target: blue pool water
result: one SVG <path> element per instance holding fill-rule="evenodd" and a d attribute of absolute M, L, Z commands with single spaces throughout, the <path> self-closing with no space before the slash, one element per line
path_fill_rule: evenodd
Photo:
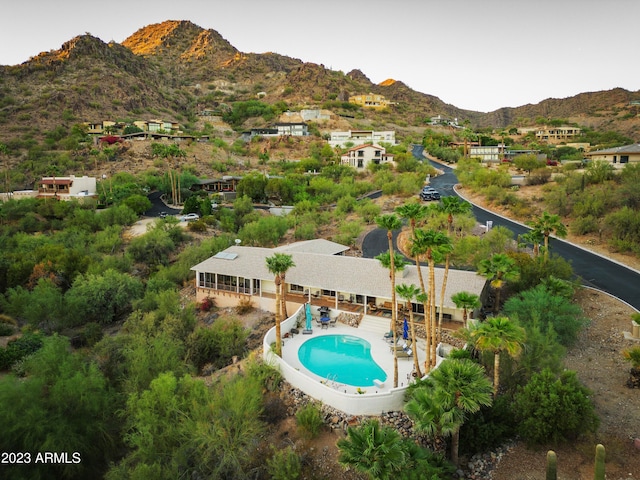
<path fill-rule="evenodd" d="M 318 376 L 336 382 L 356 386 L 366 387 L 374 385 L 374 380 L 386 381 L 387 376 L 383 369 L 374 361 L 371 355 L 371 344 L 365 340 L 351 335 L 326 335 L 309 339 L 300 346 L 298 353 L 299 359 L 303 366 Z"/>

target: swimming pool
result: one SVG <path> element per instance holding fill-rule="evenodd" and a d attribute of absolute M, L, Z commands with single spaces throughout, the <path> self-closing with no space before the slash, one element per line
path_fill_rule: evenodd
<path fill-rule="evenodd" d="M 374 386 L 374 379 L 383 382 L 387 379 L 387 374 L 373 359 L 371 355 L 371 344 L 364 339 L 350 335 L 325 335 L 309 339 L 301 345 L 298 351 L 298 357 L 302 365 L 313 373 L 323 378 L 336 382 L 358 387 L 365 387 Z"/>

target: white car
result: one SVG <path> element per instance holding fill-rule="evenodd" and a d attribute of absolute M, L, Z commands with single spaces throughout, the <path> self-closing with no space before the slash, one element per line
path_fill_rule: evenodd
<path fill-rule="evenodd" d="M 180 217 L 181 220 L 184 221 L 192 221 L 197 220 L 200 218 L 198 214 L 194 213 L 190 213 Z"/>

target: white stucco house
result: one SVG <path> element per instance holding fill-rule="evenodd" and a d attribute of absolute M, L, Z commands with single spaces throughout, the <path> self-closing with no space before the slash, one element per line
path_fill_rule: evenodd
<path fill-rule="evenodd" d="M 381 266 L 378 260 L 344 255 L 348 247 L 326 240 L 318 239 L 294 243 L 274 248 L 232 246 L 191 268 L 195 273 L 196 299 L 199 303 L 209 296 L 220 307 L 235 307 L 242 301 L 249 300 L 254 307 L 275 312 L 275 287 L 274 276 L 267 270 L 266 259 L 277 252 L 291 255 L 295 266 L 286 272 L 286 296 L 287 308 L 294 311 L 307 302 L 316 306 L 328 306 L 336 312 L 349 312 L 362 315 L 379 315 L 383 311 L 391 309 L 391 289 L 388 270 Z M 484 297 L 486 280 L 474 272 L 450 269 L 443 301 L 443 317 L 444 321 L 463 322 L 463 311 L 457 308 L 450 298 L 459 291 L 466 291 Z M 416 265 L 410 265 L 398 274 L 397 283 L 420 285 Z M 440 305 L 440 288 L 445 270 L 437 267 L 435 271 L 436 291 L 436 305 Z M 419 315 L 424 313 L 422 303 L 412 303 L 412 310 Z"/>
<path fill-rule="evenodd" d="M 394 164 L 393 155 L 387 154 L 385 148 L 375 144 L 365 144 L 349 149 L 345 154 L 341 156 L 341 164 L 350 166 L 360 170 L 366 169 L 369 164 L 373 163 L 377 165 L 384 164 Z"/>

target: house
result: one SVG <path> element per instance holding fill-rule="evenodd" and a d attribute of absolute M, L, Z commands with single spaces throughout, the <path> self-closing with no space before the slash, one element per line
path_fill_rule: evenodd
<path fill-rule="evenodd" d="M 565 142 L 581 135 L 582 130 L 580 128 L 571 126 L 564 126 L 552 127 L 544 126 L 542 127 L 521 127 L 517 129 L 518 135 L 526 135 L 532 133 L 534 133 L 537 140 L 549 143 L 558 143 Z"/>
<path fill-rule="evenodd" d="M 197 180 L 190 188 L 191 191 L 205 191 L 210 194 L 219 194 L 226 200 L 234 200 L 236 197 L 235 193 L 238 184 L 242 177 L 236 176 L 224 176 L 219 179 L 207 179 Z"/>
<path fill-rule="evenodd" d="M 365 144 L 350 149 L 345 154 L 341 156 L 341 164 L 351 166 L 359 170 L 364 169 L 371 163 L 373 163 L 377 165 L 389 163 L 393 164 L 393 155 L 388 155 L 385 148 L 374 144 Z"/>
<path fill-rule="evenodd" d="M 640 143 L 629 145 L 594 151 L 588 152 L 583 155 L 593 161 L 603 161 L 611 163 L 616 168 L 623 168 L 628 163 L 640 163 Z"/>
<path fill-rule="evenodd" d="M 283 136 L 309 136 L 307 123 L 301 122 L 293 122 L 291 123 L 277 123 L 274 125 L 278 132 L 278 135 Z"/>
<path fill-rule="evenodd" d="M 266 137 L 289 136 L 309 136 L 307 123 L 301 122 L 292 122 L 290 123 L 277 123 L 269 128 L 255 128 L 241 134 L 241 139 L 246 142 L 251 141 L 255 136 Z"/>
<path fill-rule="evenodd" d="M 581 135 L 581 129 L 576 127 L 568 126 L 562 126 L 558 127 L 546 127 L 536 130 L 536 139 L 542 141 L 553 143 L 565 142 L 576 137 Z"/>
<path fill-rule="evenodd" d="M 287 308 L 293 311 L 306 303 L 364 315 L 374 314 L 390 307 L 391 289 L 388 270 L 383 267 L 378 260 L 343 255 L 349 248 L 322 238 L 273 248 L 252 247 L 235 245 L 192 267 L 195 272 L 196 300 L 200 302 L 211 297 L 219 307 L 233 307 L 248 301 L 256 307 L 275 312 L 275 288 L 274 275 L 267 270 L 266 259 L 277 252 L 291 255 L 295 266 L 286 272 L 286 298 Z M 486 280 L 474 272 L 450 269 L 443 301 L 443 320 L 463 322 L 463 311 L 457 308 L 451 300 L 451 296 L 462 290 L 484 297 Z M 416 267 L 410 265 L 398 274 L 398 283 L 420 285 Z M 444 269 L 436 268 L 435 273 L 436 285 L 442 285 Z M 410 307 L 418 315 L 423 314 L 423 304 L 413 302 Z M 436 305 L 440 305 L 440 287 L 436 291 Z"/>
<path fill-rule="evenodd" d="M 469 152 L 469 156 L 473 158 L 479 158 L 482 163 L 497 163 L 503 161 L 512 161 L 516 156 L 526 154 L 532 154 L 537 156 L 542 161 L 546 160 L 546 155 L 540 155 L 537 150 L 513 150 L 503 144 L 499 144 L 494 146 L 471 146 Z"/>
<path fill-rule="evenodd" d="M 43 177 L 37 184 L 37 198 L 54 198 L 58 200 L 84 200 L 88 198 L 98 198 L 96 183 L 96 178 L 87 176 L 77 177 L 72 175 L 68 177 Z"/>
<path fill-rule="evenodd" d="M 395 131 L 384 131 L 362 130 L 350 130 L 348 131 L 338 131 L 330 133 L 329 145 L 332 147 L 344 147 L 348 144 L 352 144 L 354 146 L 366 144 L 378 144 L 382 142 L 394 145 L 396 144 Z"/>
<path fill-rule="evenodd" d="M 350 96 L 347 102 L 359 105 L 364 108 L 379 109 L 383 109 L 395 103 L 387 100 L 384 96 L 379 94 L 369 93 L 369 94 Z"/>

